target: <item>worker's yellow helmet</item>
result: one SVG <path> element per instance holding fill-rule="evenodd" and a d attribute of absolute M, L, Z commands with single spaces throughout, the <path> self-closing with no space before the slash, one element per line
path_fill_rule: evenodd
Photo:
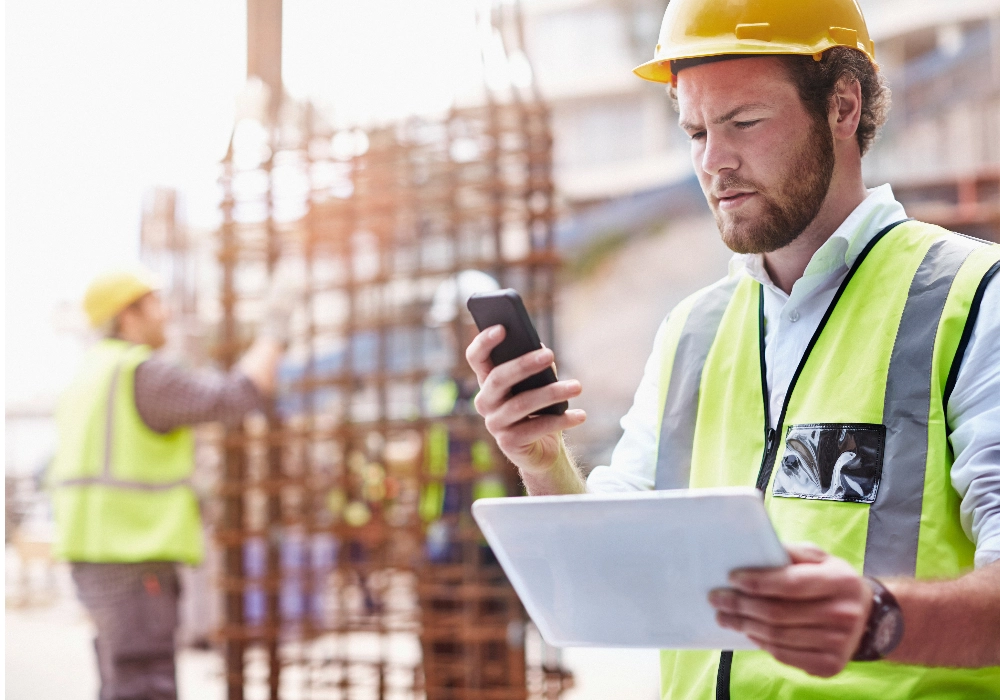
<path fill-rule="evenodd" d="M 109 271 L 97 277 L 89 286 L 84 297 L 83 306 L 91 325 L 96 328 L 103 326 L 131 304 L 147 294 L 161 288 L 160 279 L 151 271 L 141 265 Z"/>
<path fill-rule="evenodd" d="M 823 52 L 835 46 L 845 46 L 862 51 L 874 64 L 874 47 L 857 0 L 670 0 L 665 12 L 653 59 L 635 68 L 634 72 L 643 79 L 663 83 L 674 83 L 670 62 L 674 60 L 727 55 L 770 55 L 781 54 L 810 55 L 819 61 Z"/>

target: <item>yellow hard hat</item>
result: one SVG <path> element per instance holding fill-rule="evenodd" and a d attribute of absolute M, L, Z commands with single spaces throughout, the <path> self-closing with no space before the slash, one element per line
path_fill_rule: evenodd
<path fill-rule="evenodd" d="M 132 303 L 149 293 L 160 289 L 161 285 L 155 273 L 141 266 L 111 270 L 99 276 L 88 286 L 83 303 L 84 309 L 92 326 L 97 328 L 111 320 Z"/>
<path fill-rule="evenodd" d="M 673 84 L 674 78 L 670 64 L 672 60 L 728 55 L 768 55 L 785 54 L 810 55 L 819 61 L 823 52 L 835 46 L 845 46 L 862 51 L 874 64 L 874 47 L 857 0 L 670 0 L 665 12 L 653 59 L 635 68 L 634 73 L 647 81 Z"/>

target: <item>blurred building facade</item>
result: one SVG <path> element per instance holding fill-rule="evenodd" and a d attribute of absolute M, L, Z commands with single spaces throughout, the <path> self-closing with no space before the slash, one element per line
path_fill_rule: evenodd
<path fill-rule="evenodd" d="M 871 153 L 865 159 L 866 180 L 871 184 L 889 182 L 911 216 L 982 238 L 1000 241 L 1000 1 L 907 4 L 905 14 L 898 2 L 878 2 L 873 11 L 877 57 L 893 92 L 891 115 Z"/>
<path fill-rule="evenodd" d="M 568 205 L 583 204 L 656 188 L 690 175 L 687 144 L 662 87 L 641 81 L 630 70 L 648 56 L 655 44 L 665 4 L 662 0 L 528 0 L 524 2 L 526 44 L 536 72 L 537 81 L 552 110 L 555 174 L 558 188 Z"/>
<path fill-rule="evenodd" d="M 875 34 L 877 58 L 891 85 L 893 101 L 889 120 L 866 163 L 869 180 L 905 183 L 995 168 L 1000 164 L 1000 1 L 987 2 L 927 3 L 906 4 L 907 13 L 894 13 L 894 17 L 906 17 L 905 23 L 882 20 L 883 13 L 902 4 L 897 2 L 874 3 Z"/>

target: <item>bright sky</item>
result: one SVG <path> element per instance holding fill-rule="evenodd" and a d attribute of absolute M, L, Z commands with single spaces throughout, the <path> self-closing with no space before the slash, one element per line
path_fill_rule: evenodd
<path fill-rule="evenodd" d="M 155 185 L 175 186 L 183 192 L 191 224 L 210 227 L 214 222 L 216 165 L 223 156 L 233 121 L 235 101 L 245 80 L 245 0 L 21 0 L 6 4 L 5 374 L 7 404 L 54 397 L 71 377 L 81 350 L 78 341 L 54 330 L 53 312 L 60 302 L 79 299 L 89 279 L 104 268 L 136 258 L 142 195 Z M 474 3 L 464 0 L 284 0 L 284 77 L 288 92 L 333 107 L 337 120 L 387 119 L 444 108 L 454 92 L 474 80 L 478 58 L 473 19 Z"/>

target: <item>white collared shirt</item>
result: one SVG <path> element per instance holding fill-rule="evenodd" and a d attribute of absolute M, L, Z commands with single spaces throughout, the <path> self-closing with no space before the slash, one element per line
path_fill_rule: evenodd
<path fill-rule="evenodd" d="M 955 459 L 951 473 L 952 484 L 961 497 L 961 522 L 966 533 L 976 544 L 976 566 L 1000 560 L 1000 285 L 995 279 L 988 285 L 947 410 Z M 765 271 L 762 255 L 735 255 L 730 264 L 730 276 L 745 274 L 764 285 L 765 359 L 772 425 L 777 421 L 793 374 L 811 338 L 843 279 L 865 246 L 881 229 L 906 217 L 902 205 L 896 201 L 888 184 L 873 189 L 814 255 L 788 295 L 774 285 Z M 653 489 L 655 477 L 658 428 L 657 424 L 662 335 L 665 323 L 661 325 L 630 411 L 620 420 L 624 434 L 614 450 L 610 466 L 596 466 L 587 480 L 589 492 Z"/>

